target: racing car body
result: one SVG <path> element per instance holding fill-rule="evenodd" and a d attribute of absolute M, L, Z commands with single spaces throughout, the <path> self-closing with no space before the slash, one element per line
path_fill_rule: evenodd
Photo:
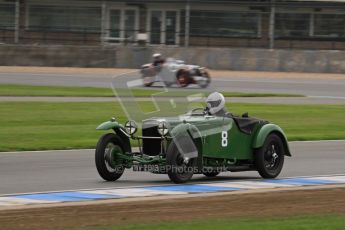
<path fill-rule="evenodd" d="M 215 176 L 222 171 L 242 171 L 257 170 L 263 178 L 273 178 L 278 176 L 282 169 L 284 161 L 284 156 L 291 156 L 287 140 L 284 133 L 280 127 L 267 121 L 250 117 L 245 114 L 241 116 L 212 116 L 201 110 L 194 110 L 184 115 L 177 117 L 160 118 L 156 117 L 142 121 L 142 136 L 136 135 L 137 125 L 132 121 L 128 121 L 124 126 L 114 119 L 103 123 L 96 128 L 100 130 L 107 130 L 112 129 L 115 133 L 109 133 L 102 136 L 97 144 L 95 158 L 98 171 L 101 177 L 109 181 L 115 181 L 121 176 L 125 168 L 132 168 L 136 171 L 149 171 L 153 173 L 166 173 L 174 183 L 185 183 L 195 174 L 203 174 L 209 177 Z M 138 141 L 139 150 L 134 152 L 130 140 Z"/>
<path fill-rule="evenodd" d="M 157 82 L 162 82 L 168 87 L 174 84 L 176 84 L 181 87 L 186 87 L 191 84 L 197 84 L 202 88 L 206 88 L 210 82 L 210 77 L 208 72 L 206 68 L 195 65 L 186 65 L 183 61 L 174 59 L 169 57 L 163 64 L 156 66 L 153 63 L 142 65 L 141 69 L 141 73 L 144 85 L 148 87 Z"/>

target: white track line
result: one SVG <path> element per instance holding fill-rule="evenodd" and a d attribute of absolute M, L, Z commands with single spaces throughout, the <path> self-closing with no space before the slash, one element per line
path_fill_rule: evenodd
<path fill-rule="evenodd" d="M 306 97 L 311 98 L 319 98 L 323 99 L 321 98 L 326 99 L 340 99 L 344 100 L 345 98 L 345 97 L 339 96 L 310 96 L 310 95 Z"/>
<path fill-rule="evenodd" d="M 4 194 L 0 194 L 0 197 L 9 196 L 25 195 L 32 194 L 56 193 L 63 192 L 71 192 L 78 191 L 82 192 L 98 190 L 102 190 L 125 189 L 140 189 L 146 187 L 164 186 L 175 185 L 175 184 L 166 182 L 168 183 L 156 184 L 152 184 L 138 185 L 130 186 L 112 187 L 92 188 L 82 189 L 60 190 L 43 191 L 39 192 L 17 193 Z M 259 182 L 263 179 L 260 178 L 256 179 L 246 179 L 236 180 L 238 179 L 231 181 L 230 180 L 224 181 L 204 182 L 190 183 L 185 185 L 202 184 L 206 185 L 213 184 L 219 184 L 231 182 L 237 183 L 236 182 L 242 183 L 243 181 L 254 182 Z M 316 174 L 318 175 L 299 176 L 289 177 L 277 178 L 280 179 L 286 179 L 303 178 L 318 177 L 323 178 L 337 176 L 345 177 L 345 174 L 332 174 L 322 175 Z"/>
<path fill-rule="evenodd" d="M 8 154 L 19 153 L 42 153 L 59 152 L 67 152 L 72 151 L 70 152 L 77 151 L 92 151 L 90 150 L 94 151 L 96 149 L 76 149 L 56 150 L 52 149 L 54 150 L 35 150 L 29 151 L 31 150 L 23 151 L 16 151 L 4 152 L 0 152 L 0 157 L 1 155 L 1 154 L 5 154 L 10 153 Z"/>
<path fill-rule="evenodd" d="M 306 176 L 307 180 L 305 181 L 299 177 L 291 177 L 292 181 L 289 182 L 289 178 L 283 178 L 275 182 L 260 180 L 247 180 L 209 183 L 197 183 L 193 188 L 193 184 L 169 186 L 171 185 L 151 186 L 146 185 L 139 188 L 122 188 L 91 190 L 76 190 L 70 191 L 64 194 L 62 191 L 58 191 L 62 194 L 52 194 L 55 192 L 46 192 L 41 195 L 37 195 L 38 193 L 29 193 L 29 196 L 20 196 L 12 194 L 5 196 L 0 196 L 0 207 L 8 207 L 22 205 L 59 203 L 80 202 L 86 200 L 92 200 L 121 199 L 135 197 L 153 197 L 163 195 L 184 195 L 196 193 L 206 194 L 212 192 L 219 192 L 228 190 L 235 191 L 239 191 L 284 188 L 294 188 L 319 185 L 338 184 L 345 185 L 345 175 L 343 174 L 340 176 L 330 176 L 332 175 L 318 177 L 312 176 Z M 309 184 L 308 179 L 311 180 Z"/>

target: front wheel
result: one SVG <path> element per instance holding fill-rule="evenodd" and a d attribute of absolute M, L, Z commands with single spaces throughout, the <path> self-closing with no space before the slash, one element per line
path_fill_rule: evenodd
<path fill-rule="evenodd" d="M 169 177 L 171 181 L 178 184 L 181 183 L 185 183 L 191 179 L 193 175 L 197 160 L 197 158 L 187 159 L 185 159 L 182 153 L 180 153 L 175 143 L 172 142 L 169 147 L 167 153 L 166 161 L 167 165 L 167 172 Z"/>
<path fill-rule="evenodd" d="M 115 181 L 121 177 L 124 171 L 124 166 L 122 160 L 118 156 L 124 152 L 123 144 L 120 138 L 116 134 L 110 133 L 102 136 L 98 142 L 96 147 L 95 156 L 95 161 L 97 170 L 99 174 L 104 180 L 111 181 Z"/>
<path fill-rule="evenodd" d="M 258 171 L 260 175 L 264 178 L 273 178 L 277 177 L 280 173 L 282 169 L 284 162 L 285 149 L 281 138 L 277 135 L 272 133 L 272 134 L 268 135 L 265 141 L 263 146 L 255 151 L 255 164 Z"/>

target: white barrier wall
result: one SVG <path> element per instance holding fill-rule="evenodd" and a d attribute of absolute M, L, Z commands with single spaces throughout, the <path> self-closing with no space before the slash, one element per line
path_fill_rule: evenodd
<path fill-rule="evenodd" d="M 55 66 L 78 67 L 110 67 L 133 68 L 139 68 L 141 64 L 150 62 L 152 53 L 159 52 L 168 57 L 173 57 L 184 60 L 189 63 L 201 65 L 213 69 L 241 70 L 252 71 L 282 71 L 332 73 L 345 73 L 345 51 L 329 50 L 298 50 L 278 49 L 274 50 L 264 49 L 242 48 L 212 48 L 192 47 L 188 48 L 178 47 L 160 47 L 148 46 L 150 47 L 124 46 L 59 46 L 5 45 L 0 45 L 0 65 L 17 66 Z"/>

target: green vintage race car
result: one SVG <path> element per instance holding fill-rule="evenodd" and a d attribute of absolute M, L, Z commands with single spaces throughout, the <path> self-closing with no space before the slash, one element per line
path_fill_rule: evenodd
<path fill-rule="evenodd" d="M 223 171 L 229 171 L 233 172 L 255 170 L 264 178 L 274 178 L 278 176 L 282 169 L 284 161 L 284 156 L 291 156 L 286 136 L 280 127 L 267 121 L 250 117 L 246 114 L 239 116 L 225 113 L 221 114 L 217 113 L 210 114 L 209 109 L 200 108 L 195 109 L 184 115 L 176 117 L 156 117 L 148 119 L 142 121 L 142 135 L 136 135 L 138 127 L 134 121 L 129 121 L 122 125 L 114 118 L 98 126 L 97 130 L 113 130 L 114 132 L 103 135 L 98 142 L 95 153 L 95 160 L 97 169 L 101 177 L 108 181 L 114 181 L 120 178 L 126 168 L 132 168 L 136 171 L 149 171 L 153 173 L 166 173 L 174 183 L 184 183 L 191 179 L 194 174 L 203 174 L 208 177 L 213 177 Z M 139 146 L 138 151 L 133 151 L 131 140 L 137 141 Z"/>

